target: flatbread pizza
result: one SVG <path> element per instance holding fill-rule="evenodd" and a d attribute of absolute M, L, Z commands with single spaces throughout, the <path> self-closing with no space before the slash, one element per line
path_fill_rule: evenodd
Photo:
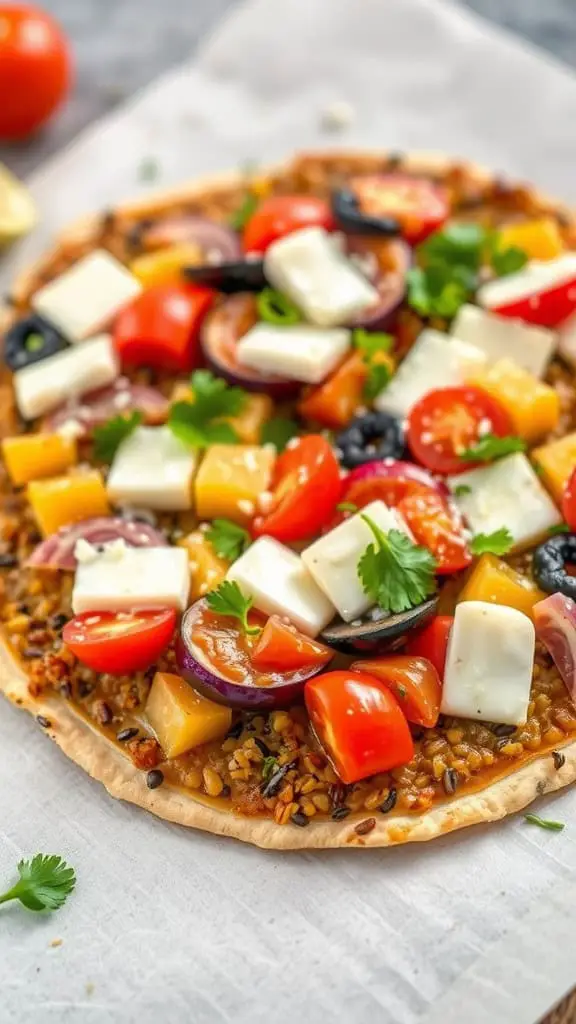
<path fill-rule="evenodd" d="M 571 211 L 526 185 L 508 182 L 473 165 L 428 154 L 308 153 L 278 168 L 211 179 L 91 216 L 64 232 L 49 252 L 15 281 L 3 315 L 2 442 L 0 690 L 110 793 L 174 822 L 275 849 L 380 846 L 419 841 L 518 811 L 576 778 L 576 531 L 576 234 Z"/>

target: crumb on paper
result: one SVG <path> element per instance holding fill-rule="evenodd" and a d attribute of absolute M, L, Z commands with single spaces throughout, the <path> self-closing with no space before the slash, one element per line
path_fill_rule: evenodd
<path fill-rule="evenodd" d="M 63 942 L 63 939 L 59 938 L 53 938 L 49 944 L 51 948 L 56 948 L 62 946 Z"/>
<path fill-rule="evenodd" d="M 355 110 L 350 102 L 343 100 L 338 100 L 329 104 L 322 110 L 321 117 L 321 126 L 327 131 L 342 131 L 349 127 L 355 119 Z"/>
<path fill-rule="evenodd" d="M 95 987 L 94 983 L 90 982 L 87 982 L 85 987 L 86 995 L 90 996 L 94 993 Z"/>

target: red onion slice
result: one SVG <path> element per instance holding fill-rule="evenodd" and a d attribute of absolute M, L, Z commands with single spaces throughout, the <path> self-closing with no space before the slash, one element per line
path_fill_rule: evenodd
<path fill-rule="evenodd" d="M 81 538 L 96 547 L 122 538 L 127 545 L 135 547 L 151 547 L 168 546 L 164 535 L 147 523 L 115 517 L 95 517 L 63 528 L 40 543 L 31 554 L 26 563 L 27 567 L 68 570 L 75 570 L 77 563 L 74 553 L 76 544 Z"/>
<path fill-rule="evenodd" d="M 241 246 L 239 237 L 232 229 L 203 217 L 189 214 L 181 214 L 168 217 L 153 223 L 143 231 L 140 241 L 145 250 L 154 250 L 182 244 L 196 244 L 203 252 L 208 263 L 215 264 L 237 260 L 241 255 Z"/>
<path fill-rule="evenodd" d="M 121 377 L 111 386 L 90 392 L 61 407 L 44 419 L 42 429 L 51 432 L 69 429 L 76 437 L 84 437 L 90 435 L 94 428 L 103 424 L 115 416 L 138 410 L 142 413 L 145 423 L 156 424 L 164 422 L 168 414 L 169 402 L 157 389 L 143 385 L 130 383 L 127 378 Z"/>
<path fill-rule="evenodd" d="M 383 242 L 365 238 L 351 237 L 347 242 L 349 255 L 356 255 L 359 265 L 379 293 L 379 299 L 375 304 L 355 318 L 350 327 L 361 327 L 372 330 L 388 330 L 393 324 L 397 313 L 405 298 L 407 274 L 412 262 L 412 252 L 407 243 L 400 238 Z"/>
<path fill-rule="evenodd" d="M 572 698 L 576 704 L 576 602 L 560 593 L 555 593 L 534 605 L 533 611 L 536 633 L 549 652 Z"/>
<path fill-rule="evenodd" d="M 239 293 L 226 298 L 206 316 L 201 329 L 201 347 L 207 364 L 216 374 L 234 385 L 239 385 L 245 390 L 253 392 L 263 392 L 275 398 L 285 398 L 298 392 L 301 386 L 299 383 L 274 376 L 265 376 L 257 371 L 239 365 L 236 355 L 236 346 L 241 337 L 253 326 L 257 319 L 256 300 L 254 295 L 246 293 Z"/>
<path fill-rule="evenodd" d="M 394 507 L 404 498 L 419 488 L 437 493 L 446 499 L 450 494 L 445 484 L 432 476 L 427 470 L 406 461 L 391 459 L 384 459 L 370 462 L 358 467 L 350 472 L 345 480 L 342 502 L 349 501 L 361 506 L 361 501 L 365 504 L 378 499 L 382 500 L 390 507 Z"/>

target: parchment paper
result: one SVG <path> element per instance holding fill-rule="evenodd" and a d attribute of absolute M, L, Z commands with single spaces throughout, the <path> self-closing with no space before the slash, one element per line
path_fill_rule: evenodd
<path fill-rule="evenodd" d="M 377 1021 L 381 1024 L 485 1024 L 531 1024 L 575 982 L 576 802 L 573 792 L 545 802 L 540 812 L 568 822 L 561 835 L 532 828 L 519 818 L 421 846 L 378 852 L 276 855 L 167 825 L 110 798 L 54 749 L 32 720 L 3 703 L 0 709 L 0 878 L 8 880 L 18 858 L 39 851 L 62 853 L 78 868 L 78 889 L 65 911 L 40 919 L 9 905 L 0 909 L 0 1022 L 39 1024 L 122 1022 L 192 1024 Z M 54 159 L 31 183 L 43 213 L 43 225 L 2 270 L 2 286 L 7 288 L 13 267 L 41 249 L 57 227 L 88 208 L 108 206 L 139 191 L 138 168 L 145 156 L 160 159 L 160 184 L 235 165 L 245 158 L 273 160 L 298 147 L 333 143 L 440 149 L 469 156 L 535 181 L 568 198 L 576 198 L 576 85 L 566 70 L 451 7 L 426 0 L 255 0 L 224 23 L 193 67 L 177 70 Z M 332 140 L 318 128 L 321 109 L 341 98 L 353 104 L 357 121 L 348 133 Z"/>

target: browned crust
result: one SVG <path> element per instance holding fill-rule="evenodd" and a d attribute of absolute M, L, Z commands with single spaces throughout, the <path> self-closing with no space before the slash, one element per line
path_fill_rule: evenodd
<path fill-rule="evenodd" d="M 576 741 L 568 742 L 562 749 L 566 763 L 557 771 L 549 751 L 479 791 L 456 798 L 419 815 L 379 814 L 372 829 L 362 836 L 354 828 L 372 816 L 366 813 L 353 815 L 341 822 L 313 820 L 305 830 L 292 825 L 280 826 L 270 819 L 243 817 L 213 806 L 190 792 L 165 785 L 152 791 L 146 787 L 145 774 L 137 770 L 125 753 L 95 729 L 59 696 L 30 697 L 25 674 L 5 642 L 0 639 L 0 689 L 8 699 L 35 716 L 41 715 L 51 723 L 45 730 L 69 758 L 102 784 L 113 797 L 129 801 L 169 821 L 273 849 L 332 848 L 346 846 L 378 847 L 425 841 L 466 826 L 496 820 L 527 807 L 537 797 L 566 786 L 576 779 Z M 119 217 L 138 218 L 160 214 L 186 201 L 224 197 L 244 186 L 242 174 L 234 173 L 196 182 L 122 206 L 115 212 Z M 46 267 L 64 250 L 79 243 L 97 245 L 102 217 L 94 215 L 76 223 L 60 236 L 54 248 L 16 280 L 13 294 L 18 300 L 25 297 L 38 270 Z M 301 168 L 353 172 L 381 166 L 386 154 L 380 151 L 372 153 L 324 153 L 299 156 L 291 169 Z M 440 154 L 422 153 L 404 157 L 402 167 L 412 172 L 443 175 L 455 164 Z M 566 208 L 534 190 L 533 194 L 542 209 L 571 215 Z M 458 163 L 481 184 L 492 180 L 492 174 L 481 166 Z M 272 178 L 283 173 L 283 168 L 266 171 Z"/>

